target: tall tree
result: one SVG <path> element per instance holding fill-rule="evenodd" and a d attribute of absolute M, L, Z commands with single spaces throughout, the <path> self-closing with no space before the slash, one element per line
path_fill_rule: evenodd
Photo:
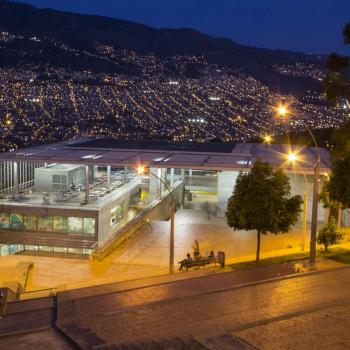
<path fill-rule="evenodd" d="M 327 58 L 328 73 L 324 81 L 327 99 L 330 105 L 336 105 L 339 99 L 343 99 L 350 102 L 350 83 L 349 76 L 350 62 L 350 58 L 346 56 L 341 56 L 337 54 L 333 53 Z M 346 45 L 350 43 L 350 22 L 345 27 L 343 31 L 344 42 Z"/>
<path fill-rule="evenodd" d="M 233 194 L 229 200 L 226 215 L 228 225 L 235 230 L 257 230 L 257 239 L 256 262 L 258 264 L 260 257 L 260 246 L 261 234 L 271 233 L 276 234 L 285 233 L 289 231 L 292 225 L 296 223 L 299 217 L 301 210 L 302 199 L 299 195 L 291 197 L 291 188 L 288 177 L 280 170 L 274 171 L 273 167 L 267 162 L 262 162 L 259 158 L 252 168 L 250 173 L 240 173 L 237 179 Z"/>
<path fill-rule="evenodd" d="M 333 53 L 327 58 L 327 64 L 328 72 L 326 77 L 324 80 L 324 85 L 328 104 L 331 106 L 335 106 L 341 101 L 345 106 L 350 107 L 350 58 Z M 344 157 L 345 154 L 350 152 L 350 120 L 346 120 L 339 128 L 335 130 L 331 138 L 332 143 L 334 146 L 331 153 L 333 159 L 338 159 Z M 350 21 L 345 27 L 343 31 L 344 44 L 350 44 Z"/>
<path fill-rule="evenodd" d="M 350 154 L 349 154 L 343 158 L 336 161 L 332 172 L 330 176 L 328 188 L 329 193 L 329 197 L 331 201 L 339 203 L 343 209 L 346 208 L 350 208 Z"/>

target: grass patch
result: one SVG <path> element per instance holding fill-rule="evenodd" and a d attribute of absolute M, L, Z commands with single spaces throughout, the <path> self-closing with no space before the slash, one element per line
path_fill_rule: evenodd
<path fill-rule="evenodd" d="M 329 252 L 325 253 L 324 251 L 319 255 L 323 256 L 328 259 L 341 263 L 346 264 L 350 264 L 350 251 L 346 249 L 340 247 L 337 247 L 329 249 Z"/>
<path fill-rule="evenodd" d="M 258 266 L 267 266 L 276 264 L 280 264 L 299 261 L 309 259 L 309 252 L 301 252 L 287 255 L 261 259 L 260 260 L 258 265 L 256 265 L 255 260 L 251 261 L 236 263 L 232 264 L 228 264 L 227 267 L 237 270 L 254 268 Z M 332 260 L 341 263 L 350 265 L 350 250 L 339 247 L 328 248 L 330 249 L 327 253 L 323 250 L 317 250 L 317 257 Z"/>
<path fill-rule="evenodd" d="M 267 266 L 276 264 L 280 264 L 290 262 L 307 259 L 309 256 L 309 252 L 303 252 L 299 253 L 296 253 L 288 255 L 281 256 L 262 259 L 260 259 L 259 263 L 257 266 L 254 259 L 254 261 L 250 261 L 231 264 L 228 264 L 227 267 L 237 270 L 241 269 L 245 269 L 254 268 L 258 266 Z"/>

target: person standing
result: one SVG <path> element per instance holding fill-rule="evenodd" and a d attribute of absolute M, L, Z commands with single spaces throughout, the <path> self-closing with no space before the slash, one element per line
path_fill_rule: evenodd
<path fill-rule="evenodd" d="M 196 260 L 200 259 L 200 253 L 199 244 L 197 240 L 195 240 L 192 246 L 193 252 L 193 256 L 195 261 Z"/>

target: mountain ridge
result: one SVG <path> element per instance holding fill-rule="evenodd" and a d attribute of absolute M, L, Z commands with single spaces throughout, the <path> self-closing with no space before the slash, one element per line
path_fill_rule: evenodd
<path fill-rule="evenodd" d="M 275 90 L 288 91 L 298 94 L 311 90 L 321 91 L 323 85 L 317 80 L 301 77 L 282 76 L 275 68 L 275 63 L 284 66 L 293 65 L 298 62 L 307 64 L 311 63 L 323 70 L 324 60 L 323 56 L 312 56 L 302 53 L 253 47 L 239 44 L 228 38 L 215 38 L 211 36 L 189 28 L 173 29 L 156 29 L 143 24 L 120 19 L 94 15 L 84 15 L 50 9 L 39 9 L 33 5 L 1 0 L 0 5 L 0 31 L 23 36 L 24 41 L 18 39 L 0 46 L 0 67 L 22 67 L 27 65 L 52 66 L 82 70 L 140 76 L 142 71 L 131 59 L 128 63 L 115 57 L 113 62 L 107 57 L 96 54 L 95 44 L 111 46 L 115 49 L 127 50 L 142 54 L 152 53 L 162 60 L 175 56 L 202 55 L 204 60 L 210 64 L 226 67 L 254 76 L 263 83 Z M 50 38 L 44 42 L 24 40 L 30 37 Z M 61 49 L 65 44 L 73 49 Z M 80 56 L 73 52 L 75 49 L 80 50 Z M 51 39 L 57 41 L 53 45 Z M 196 73 L 189 76 L 195 77 Z"/>
<path fill-rule="evenodd" d="M 23 29 L 30 24 L 30 29 L 27 27 L 27 34 L 35 35 L 48 33 L 53 37 L 60 37 L 56 34 L 64 35 L 64 31 L 59 31 L 58 23 L 62 28 L 68 25 L 69 20 L 74 18 L 79 23 L 68 29 L 73 29 L 65 39 L 69 40 L 73 33 L 75 32 L 74 38 L 86 43 L 87 41 L 91 42 L 89 35 L 95 34 L 101 42 L 115 44 L 119 42 L 114 42 L 109 35 L 103 37 L 98 35 L 99 30 L 105 34 L 113 28 L 114 32 L 120 30 L 131 36 L 135 34 L 141 39 L 148 39 L 148 42 L 142 43 L 143 48 L 148 43 L 147 51 L 154 52 L 162 56 L 166 55 L 200 53 L 210 50 L 226 50 L 230 51 L 239 48 L 243 48 L 261 50 L 266 53 L 285 54 L 296 56 L 307 56 L 322 57 L 322 55 L 310 55 L 305 53 L 285 50 L 281 49 L 272 49 L 257 47 L 249 45 L 239 44 L 230 38 L 224 37 L 215 37 L 191 28 L 184 27 L 180 28 L 162 28 L 158 29 L 144 24 L 122 19 L 104 16 L 87 14 L 82 14 L 45 8 L 40 9 L 31 4 L 19 3 L 7 0 L 0 0 L 0 29 L 10 29 L 14 33 L 23 33 Z M 175 41 L 170 42 L 174 49 L 165 46 L 165 41 L 168 41 L 169 35 L 174 40 L 182 39 L 185 35 L 187 40 L 191 40 L 191 44 L 185 45 L 186 50 L 178 45 L 174 45 Z M 140 47 L 126 47 L 129 46 L 122 41 L 118 44 L 123 48 L 135 49 L 137 52 Z M 140 37 L 140 30 L 144 30 L 144 35 Z M 118 35 L 114 40 L 121 39 Z M 88 32 L 82 30 L 88 28 Z M 22 14 L 21 10 L 27 12 Z M 148 37 L 152 34 L 153 38 Z M 46 20 L 50 20 L 49 24 Z"/>

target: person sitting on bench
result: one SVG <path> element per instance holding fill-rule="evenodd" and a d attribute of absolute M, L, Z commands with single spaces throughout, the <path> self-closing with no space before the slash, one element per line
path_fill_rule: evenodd
<path fill-rule="evenodd" d="M 210 251 L 210 253 L 208 257 L 208 259 L 214 259 L 215 257 L 214 251 Z"/>
<path fill-rule="evenodd" d="M 185 267 L 190 263 L 193 261 L 193 260 L 190 255 L 190 253 L 187 253 L 187 258 L 186 258 L 178 263 L 180 263 L 179 271 L 182 271 L 184 267 Z"/>

